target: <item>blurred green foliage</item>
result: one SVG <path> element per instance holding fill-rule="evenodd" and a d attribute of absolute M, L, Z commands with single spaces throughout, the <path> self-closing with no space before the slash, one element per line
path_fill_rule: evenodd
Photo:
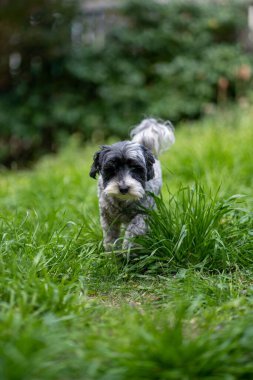
<path fill-rule="evenodd" d="M 8 165 L 14 161 L 28 161 L 44 151 L 55 151 L 66 135 L 77 132 L 85 139 L 101 140 L 111 135 L 125 138 L 131 125 L 137 124 L 144 115 L 170 119 L 175 123 L 182 119 L 193 119 L 212 111 L 215 105 L 244 99 L 251 84 L 252 59 L 243 49 L 241 35 L 247 20 L 247 8 L 244 2 L 224 2 L 220 4 L 209 2 L 202 4 L 182 1 L 163 3 L 144 0 L 130 0 L 121 8 L 117 9 L 117 21 L 108 30 L 103 44 L 97 42 L 89 43 L 71 44 L 71 29 L 74 20 L 87 20 L 87 16 L 81 16 L 77 1 L 69 2 L 43 0 L 37 1 L 35 6 L 31 0 L 19 1 L 16 8 L 7 0 L 1 11 L 6 21 L 1 23 L 0 27 L 5 33 L 0 51 L 4 59 L 1 65 L 0 98 L 0 161 Z M 16 59 L 22 58 L 20 66 L 10 70 L 9 60 L 12 53 Z"/>
<path fill-rule="evenodd" d="M 58 92 L 65 91 L 62 87 L 65 82 L 64 67 L 66 60 L 71 54 L 71 23 L 78 13 L 78 5 L 75 1 L 51 0 L 15 0 L 15 7 L 12 0 L 5 0 L 0 9 L 0 52 L 1 56 L 0 67 L 0 162 L 7 164 L 20 160 L 25 162 L 35 157 L 41 152 L 55 149 L 55 140 L 60 128 L 52 116 L 52 102 Z M 67 87 L 74 87 L 71 82 Z"/>

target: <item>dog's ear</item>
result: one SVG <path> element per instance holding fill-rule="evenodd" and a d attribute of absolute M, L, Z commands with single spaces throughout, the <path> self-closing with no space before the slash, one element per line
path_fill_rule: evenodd
<path fill-rule="evenodd" d="M 99 158 L 101 151 L 99 151 L 95 153 L 93 157 L 93 163 L 91 167 L 89 175 L 93 178 L 96 179 L 96 175 L 99 173 L 100 169 Z"/>
<path fill-rule="evenodd" d="M 105 154 L 108 150 L 108 146 L 103 145 L 102 147 L 101 145 L 101 150 L 95 153 L 93 157 L 93 163 L 91 167 L 89 175 L 93 178 L 96 179 L 96 175 L 100 173 L 104 156 Z"/>
<path fill-rule="evenodd" d="M 146 163 L 147 173 L 147 181 L 148 181 L 154 178 L 154 171 L 153 164 L 155 163 L 155 159 L 154 156 L 150 150 L 144 146 L 143 147 L 143 151 Z"/>

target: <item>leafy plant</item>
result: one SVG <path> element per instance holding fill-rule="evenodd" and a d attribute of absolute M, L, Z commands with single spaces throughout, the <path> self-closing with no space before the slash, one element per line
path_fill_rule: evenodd
<path fill-rule="evenodd" d="M 0 161 L 6 165 L 27 163 L 47 151 L 55 152 L 68 135 L 76 133 L 84 140 L 100 141 L 113 135 L 122 138 L 127 138 L 130 127 L 138 123 L 144 115 L 167 119 L 175 123 L 183 119 L 194 119 L 211 112 L 218 105 L 225 105 L 232 101 L 244 101 L 251 87 L 252 69 L 252 58 L 244 50 L 244 44 L 239 37 L 246 25 L 246 2 L 189 2 L 182 1 L 158 2 L 153 0 L 143 1 L 130 0 L 123 3 L 117 10 L 117 16 L 106 32 L 104 45 L 99 42 L 71 45 L 70 30 L 77 21 L 83 29 L 83 37 L 89 32 L 85 28 L 86 13 L 81 17 L 77 2 L 39 0 L 35 5 L 29 0 L 13 8 L 9 0 L 2 8 L 4 40 L 0 48 L 4 63 L 0 68 L 3 78 L 0 82 Z M 13 68 L 9 68 L 9 60 L 14 58 Z"/>

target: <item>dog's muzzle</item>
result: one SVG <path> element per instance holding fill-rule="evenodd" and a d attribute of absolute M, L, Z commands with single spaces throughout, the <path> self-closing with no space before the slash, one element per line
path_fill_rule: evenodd
<path fill-rule="evenodd" d="M 129 186 L 125 185 L 119 185 L 119 189 L 120 193 L 124 195 L 128 193 L 129 189 Z"/>
<path fill-rule="evenodd" d="M 104 190 L 107 196 L 113 197 L 117 198 L 121 200 L 137 200 L 141 199 L 144 195 L 145 191 L 139 182 L 134 179 L 130 177 L 128 177 L 125 181 L 124 183 L 120 183 L 117 181 L 113 180 L 108 183 Z"/>

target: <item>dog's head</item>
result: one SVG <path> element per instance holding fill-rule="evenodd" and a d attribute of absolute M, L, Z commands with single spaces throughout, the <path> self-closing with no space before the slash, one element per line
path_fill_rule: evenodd
<path fill-rule="evenodd" d="M 120 142 L 109 146 L 102 146 L 100 151 L 94 154 L 94 160 L 90 172 L 90 177 L 95 178 L 98 173 L 102 176 L 104 190 L 107 195 L 123 200 L 137 200 L 143 197 L 145 193 L 146 182 L 154 177 L 154 172 L 153 165 L 155 161 L 154 157 L 150 150 L 140 144 L 128 141 L 124 142 Z"/>

